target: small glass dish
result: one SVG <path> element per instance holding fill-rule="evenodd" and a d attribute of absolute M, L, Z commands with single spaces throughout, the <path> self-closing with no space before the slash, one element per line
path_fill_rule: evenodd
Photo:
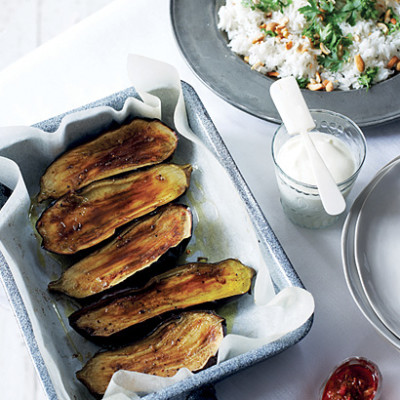
<path fill-rule="evenodd" d="M 350 357 L 334 368 L 322 385 L 320 389 L 319 400 L 379 400 L 382 389 L 382 376 L 376 364 L 366 358 L 360 357 Z"/>
<path fill-rule="evenodd" d="M 291 221 L 297 225 L 308 228 L 323 228 L 331 225 L 339 219 L 340 215 L 333 216 L 326 213 L 321 201 L 317 186 L 302 182 L 288 175 L 280 166 L 278 160 L 278 155 L 281 148 L 288 140 L 294 137 L 288 133 L 284 124 L 281 124 L 275 132 L 272 142 L 272 154 L 280 195 L 280 199 L 284 212 Z M 336 112 L 325 110 L 311 110 L 311 114 L 317 127 L 310 132 L 318 132 L 334 136 L 338 139 L 346 146 L 352 157 L 355 165 L 354 172 L 348 178 L 337 184 L 344 197 L 346 198 L 354 184 L 366 157 L 366 140 L 360 128 L 351 120 L 347 117 Z"/>

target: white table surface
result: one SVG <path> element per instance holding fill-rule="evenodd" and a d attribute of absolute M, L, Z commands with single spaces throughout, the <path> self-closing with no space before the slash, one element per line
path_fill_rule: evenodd
<path fill-rule="evenodd" d="M 222 381 L 216 385 L 218 400 L 264 399 L 297 400 L 316 398 L 319 387 L 332 367 L 347 357 L 355 355 L 367 357 L 379 365 L 383 376 L 383 400 L 400 399 L 400 353 L 391 345 L 370 325 L 354 302 L 346 285 L 342 266 L 340 240 L 344 217 L 333 227 L 323 230 L 307 230 L 293 225 L 284 215 L 280 205 L 270 152 L 271 139 L 276 126 L 251 116 L 229 105 L 216 95 L 197 78 L 186 64 L 175 42 L 169 16 L 169 2 L 165 0 L 116 0 L 108 6 L 0 72 L 0 126 L 32 124 L 130 86 L 126 70 L 126 58 L 129 53 L 139 54 L 168 62 L 176 67 L 182 79 L 192 85 L 201 99 L 263 210 L 270 224 L 307 289 L 313 294 L 316 304 L 314 322 L 310 332 L 302 341 L 284 352 Z M 33 399 L 38 400 L 45 399 L 27 354 L 16 355 L 15 349 L 21 345 L 22 338 L 16 323 L 10 318 L 11 312 L 2 288 L 0 294 L 0 397 L 5 400 Z M 349 199 L 350 204 L 380 168 L 400 153 L 400 122 L 364 129 L 368 145 L 367 160 Z"/>

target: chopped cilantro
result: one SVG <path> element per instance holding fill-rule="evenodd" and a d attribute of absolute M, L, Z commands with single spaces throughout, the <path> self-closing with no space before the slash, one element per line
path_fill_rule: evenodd
<path fill-rule="evenodd" d="M 267 36 L 273 36 L 273 37 L 277 36 L 277 33 L 273 31 L 269 30 L 264 29 L 266 28 L 261 28 L 261 31 Z"/>
<path fill-rule="evenodd" d="M 352 43 L 352 39 L 346 36 L 341 36 L 341 32 L 333 30 L 329 35 L 325 37 L 325 40 L 321 40 L 325 45 L 331 52 L 330 54 L 326 55 L 322 55 L 318 57 L 318 62 L 326 68 L 334 71 L 338 71 L 348 57 L 349 52 L 348 47 Z"/>
<path fill-rule="evenodd" d="M 319 16 L 321 12 L 317 3 L 315 0 L 308 0 L 308 5 L 303 7 L 299 8 L 299 12 L 303 14 L 306 18 L 307 20 L 312 21 L 314 20 L 312 19 L 320 19 Z"/>
<path fill-rule="evenodd" d="M 308 5 L 300 8 L 299 12 L 303 14 L 308 22 L 308 26 L 303 30 L 303 34 L 308 37 L 316 45 L 322 44 L 328 51 L 318 57 L 318 62 L 326 68 L 337 72 L 348 57 L 348 48 L 352 42 L 352 37 L 348 36 L 344 36 L 339 26 L 341 22 L 346 21 L 352 25 L 354 25 L 359 17 L 366 19 L 374 18 L 378 18 L 378 10 L 375 8 L 376 0 L 348 0 L 345 2 L 336 3 L 331 0 L 308 0 Z"/>
<path fill-rule="evenodd" d="M 246 7 L 250 7 L 252 10 L 257 9 L 267 13 L 267 12 L 280 10 L 282 12 L 285 7 L 292 3 L 292 0 L 260 0 L 256 2 L 252 0 L 242 0 L 242 4 Z"/>
<path fill-rule="evenodd" d="M 367 90 L 371 87 L 373 79 L 374 79 L 377 74 L 379 70 L 379 67 L 368 67 L 364 72 L 359 75 L 358 81 L 362 86 L 367 88 Z"/>
<path fill-rule="evenodd" d="M 296 80 L 300 88 L 306 88 L 309 82 L 309 79 L 305 77 L 297 77 Z"/>
<path fill-rule="evenodd" d="M 376 3 L 375 0 L 348 0 L 345 4 L 340 10 L 340 14 L 342 15 L 343 20 L 347 21 L 350 25 L 354 26 L 358 17 L 359 16 L 365 20 L 372 19 L 377 19 L 379 15 L 379 11 L 375 7 Z"/>
<path fill-rule="evenodd" d="M 400 30 L 400 23 L 399 18 L 394 12 L 392 8 L 390 8 L 391 12 L 391 18 L 388 24 L 387 23 L 389 30 L 389 34 L 391 34 L 395 32 Z"/>

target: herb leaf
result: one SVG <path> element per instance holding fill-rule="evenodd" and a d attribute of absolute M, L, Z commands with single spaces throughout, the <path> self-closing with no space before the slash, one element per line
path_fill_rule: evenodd
<path fill-rule="evenodd" d="M 388 8 L 391 10 L 391 18 L 388 24 L 387 24 L 389 28 L 389 34 L 391 34 L 395 32 L 400 30 L 400 23 L 399 18 L 394 12 L 392 8 Z"/>
<path fill-rule="evenodd" d="M 319 9 L 317 4 L 315 0 L 309 0 L 308 3 L 310 3 L 306 6 L 299 8 L 299 12 L 303 14 L 306 18 L 307 20 L 311 20 L 318 17 L 321 13 L 320 9 Z"/>
<path fill-rule="evenodd" d="M 246 7 L 250 7 L 253 10 L 258 9 L 264 12 L 275 11 L 279 10 L 283 13 L 283 9 L 293 2 L 291 1 L 293 0 L 260 0 L 256 2 L 252 0 L 242 0 L 242 4 Z"/>
<path fill-rule="evenodd" d="M 379 15 L 379 11 L 375 7 L 376 2 L 373 0 L 348 0 L 345 5 L 341 8 L 340 12 L 342 15 L 343 20 L 347 21 L 350 25 L 354 26 L 359 15 L 363 19 L 369 20 L 367 19 L 377 19 Z"/>
<path fill-rule="evenodd" d="M 367 90 L 371 87 L 373 79 L 374 79 L 377 74 L 379 70 L 379 67 L 368 67 L 364 72 L 359 75 L 358 81 L 362 86 L 367 88 Z"/>
<path fill-rule="evenodd" d="M 305 77 L 297 77 L 296 80 L 300 88 L 306 88 L 309 82 L 309 79 Z"/>
<path fill-rule="evenodd" d="M 352 42 L 352 37 L 348 36 L 344 36 L 339 24 L 346 21 L 352 25 L 354 25 L 359 17 L 366 19 L 377 18 L 379 13 L 375 7 L 376 0 L 347 0 L 340 8 L 340 5 L 331 0 L 308 0 L 308 5 L 300 8 L 299 10 L 306 18 L 308 25 L 303 31 L 303 35 L 308 36 L 315 46 L 322 43 L 327 50 L 329 50 L 329 54 L 323 54 L 318 57 L 318 62 L 326 68 L 334 71 L 338 71 L 349 55 L 348 48 Z"/>
<path fill-rule="evenodd" d="M 277 33 L 273 31 L 269 30 L 264 29 L 266 28 L 261 28 L 261 32 L 263 32 L 266 36 L 270 36 L 274 37 L 277 36 Z"/>

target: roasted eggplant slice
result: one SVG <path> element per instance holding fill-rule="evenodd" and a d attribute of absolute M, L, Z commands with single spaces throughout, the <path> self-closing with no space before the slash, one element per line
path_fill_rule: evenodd
<path fill-rule="evenodd" d="M 43 212 L 36 225 L 37 230 L 43 239 L 42 245 L 45 249 L 58 254 L 72 254 L 95 245 L 112 236 L 117 228 L 155 210 L 157 207 L 167 204 L 184 193 L 189 185 L 192 167 L 188 165 L 181 166 L 173 164 L 159 164 L 148 169 L 134 172 L 117 179 L 108 179 L 92 183 L 78 192 L 69 192 Z"/>
<path fill-rule="evenodd" d="M 96 341 L 116 335 L 128 328 L 133 337 L 154 326 L 154 320 L 158 322 L 171 312 L 209 303 L 243 294 L 250 291 L 254 270 L 233 259 L 228 259 L 215 264 L 195 263 L 180 266 L 155 277 L 141 290 L 132 290 L 110 297 L 74 312 L 69 318 L 70 325 L 81 334 Z"/>
<path fill-rule="evenodd" d="M 129 123 L 105 133 L 91 141 L 66 152 L 50 165 L 41 179 L 41 186 L 38 201 L 42 201 L 49 198 L 56 199 L 70 191 L 75 191 L 95 181 L 143 167 L 160 163 L 172 155 L 177 145 L 177 136 L 175 132 L 158 120 L 135 119 Z"/>
<path fill-rule="evenodd" d="M 191 235 L 192 225 L 192 215 L 190 209 L 186 206 L 178 204 L 171 204 L 161 208 L 153 214 L 143 217 L 135 222 L 111 242 L 104 247 L 86 257 L 65 271 L 60 279 L 49 284 L 49 289 L 62 292 L 72 297 L 83 298 L 97 294 L 116 285 L 140 271 L 158 263 L 164 263 L 166 258 L 170 261 L 180 255 L 184 249 Z M 172 257 L 163 257 L 168 255 L 174 253 Z M 184 242 L 185 246 L 179 246 Z"/>
<path fill-rule="evenodd" d="M 97 353 L 75 376 L 94 394 L 99 395 L 104 394 L 114 372 L 121 370 L 134 371 L 164 377 L 173 376 L 181 368 L 187 368 L 194 373 L 213 364 L 209 361 L 214 359 L 224 336 L 224 319 L 211 312 L 185 312 L 180 315 L 165 322 L 148 337 L 128 346 L 116 350 Z"/>

